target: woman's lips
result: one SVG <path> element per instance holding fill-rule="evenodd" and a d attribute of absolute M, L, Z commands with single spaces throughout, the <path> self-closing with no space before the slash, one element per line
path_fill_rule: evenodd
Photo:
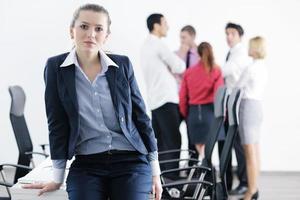
<path fill-rule="evenodd" d="M 90 41 L 86 41 L 83 43 L 90 45 L 95 45 L 97 43 Z"/>

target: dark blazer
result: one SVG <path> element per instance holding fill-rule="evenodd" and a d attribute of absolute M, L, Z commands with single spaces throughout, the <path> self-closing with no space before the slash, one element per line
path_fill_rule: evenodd
<path fill-rule="evenodd" d="M 75 147 L 79 134 L 79 120 L 78 105 L 75 84 L 75 65 L 61 68 L 60 65 L 62 64 L 69 53 L 65 53 L 48 59 L 45 69 L 44 75 L 46 87 L 45 92 L 45 98 L 46 110 L 48 121 L 50 148 L 52 159 L 70 159 L 74 156 Z M 134 74 L 131 62 L 128 57 L 124 56 L 108 54 L 109 58 L 115 62 L 120 67 L 109 66 L 106 75 L 115 111 L 123 133 L 130 143 L 134 146 L 136 150 L 143 154 L 150 152 L 157 151 L 157 146 L 156 141 L 149 117 L 147 116 L 144 102 L 140 93 Z"/>

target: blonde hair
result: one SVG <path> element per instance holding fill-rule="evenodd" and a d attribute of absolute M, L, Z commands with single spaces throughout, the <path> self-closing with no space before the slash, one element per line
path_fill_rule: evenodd
<path fill-rule="evenodd" d="M 266 43 L 264 38 L 260 36 L 256 36 L 256 37 L 251 38 L 249 42 L 249 50 L 253 52 L 255 54 L 250 56 L 254 57 L 252 58 L 259 59 L 264 59 L 266 56 Z"/>

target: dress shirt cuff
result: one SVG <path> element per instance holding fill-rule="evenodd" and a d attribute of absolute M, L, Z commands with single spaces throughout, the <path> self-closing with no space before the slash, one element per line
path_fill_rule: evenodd
<path fill-rule="evenodd" d="M 149 162 L 156 160 L 158 160 L 158 153 L 159 152 L 156 151 L 148 153 L 147 158 Z"/>
<path fill-rule="evenodd" d="M 162 173 L 161 172 L 159 164 L 159 161 L 157 160 L 152 160 L 154 161 L 150 161 L 151 168 L 152 172 L 152 176 L 158 176 Z"/>
<path fill-rule="evenodd" d="M 65 169 L 59 169 L 53 168 L 53 181 L 56 183 L 63 183 L 65 175 Z"/>
<path fill-rule="evenodd" d="M 52 160 L 53 166 L 53 181 L 56 183 L 63 183 L 65 175 L 66 161 L 67 160 Z"/>
<path fill-rule="evenodd" d="M 147 156 L 147 158 L 150 163 L 152 172 L 152 176 L 159 176 L 161 172 L 158 159 L 158 152 L 156 151 L 152 152 L 150 152 Z"/>

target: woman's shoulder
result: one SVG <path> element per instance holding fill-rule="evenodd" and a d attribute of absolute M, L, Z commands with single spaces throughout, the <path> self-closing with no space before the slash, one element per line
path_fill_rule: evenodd
<path fill-rule="evenodd" d="M 117 62 L 128 62 L 129 60 L 128 56 L 125 55 L 115 54 L 109 52 L 107 53 L 106 51 L 106 54 L 110 59 L 118 64 Z"/>
<path fill-rule="evenodd" d="M 66 58 L 70 52 L 66 52 L 64 53 L 63 53 L 49 57 L 48 60 L 54 61 L 55 60 L 61 60 Z"/>
<path fill-rule="evenodd" d="M 252 64 L 247 67 L 248 73 L 256 74 L 259 73 L 265 73 L 267 70 L 264 60 L 256 60 L 252 62 Z"/>
<path fill-rule="evenodd" d="M 70 52 L 64 52 L 66 53 L 59 54 L 48 58 L 47 61 L 47 65 L 56 65 L 58 66 L 63 63 L 66 58 Z"/>
<path fill-rule="evenodd" d="M 216 64 L 216 66 L 215 64 L 212 70 L 213 71 L 216 73 L 221 73 L 221 71 L 222 71 L 220 66 Z"/>
<path fill-rule="evenodd" d="M 203 68 L 202 63 L 203 62 L 198 61 L 200 62 L 198 62 L 195 64 L 189 67 L 186 71 L 186 73 L 191 73 L 189 74 L 196 72 L 194 71 L 198 71 L 202 66 Z"/>

